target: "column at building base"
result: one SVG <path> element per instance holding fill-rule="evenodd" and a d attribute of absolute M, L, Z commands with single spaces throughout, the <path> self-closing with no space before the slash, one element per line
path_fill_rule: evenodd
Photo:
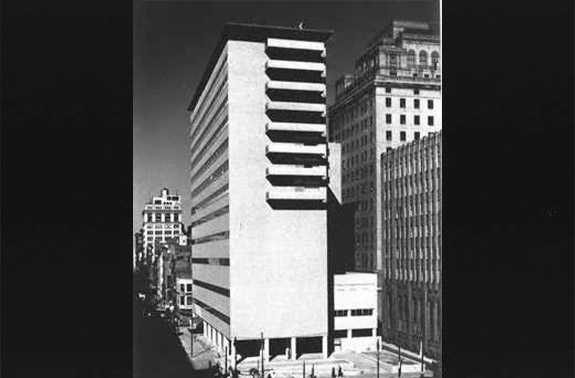
<path fill-rule="evenodd" d="M 290 342 L 290 359 L 294 361 L 297 359 L 297 338 L 295 337 L 291 337 Z"/>

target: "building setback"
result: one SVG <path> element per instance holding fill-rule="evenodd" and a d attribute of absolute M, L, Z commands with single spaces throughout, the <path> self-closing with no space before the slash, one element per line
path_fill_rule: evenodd
<path fill-rule="evenodd" d="M 327 353 L 328 318 L 327 253 L 327 190 L 327 162 L 325 84 L 325 43 L 333 32 L 227 23 L 189 108 L 190 114 L 192 271 L 194 286 L 194 311 L 204 320 L 204 332 L 219 348 L 233 356 L 237 352 L 243 356 L 256 355 L 263 335 L 264 356 L 282 353 L 290 347 L 292 358 L 309 347 Z"/>
<path fill-rule="evenodd" d="M 383 154 L 381 158 L 382 215 L 383 267 L 381 274 L 383 301 L 383 340 L 393 342 L 413 351 L 419 351 L 421 341 L 426 355 L 436 359 L 441 359 L 441 316 L 442 302 L 441 279 L 442 235 L 441 203 L 442 187 L 441 161 L 442 135 L 438 132 Z"/>
<path fill-rule="evenodd" d="M 329 108 L 329 141 L 342 143 L 342 204 L 356 204 L 354 244 L 355 269 L 359 271 L 380 271 L 383 267 L 384 248 L 381 228 L 382 210 L 382 193 L 379 156 L 387 151 L 441 129 L 441 73 L 439 36 L 432 32 L 427 23 L 408 21 L 393 21 L 371 40 L 365 53 L 356 61 L 354 73 L 340 78 L 336 83 L 336 102 Z M 381 311 L 378 315 L 379 322 L 383 321 Z"/>

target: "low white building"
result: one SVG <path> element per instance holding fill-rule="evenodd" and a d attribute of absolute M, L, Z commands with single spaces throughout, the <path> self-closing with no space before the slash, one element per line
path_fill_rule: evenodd
<path fill-rule="evenodd" d="M 349 272 L 334 275 L 334 350 L 346 349 L 360 351 L 376 348 L 377 342 L 377 277 L 375 273 Z"/>

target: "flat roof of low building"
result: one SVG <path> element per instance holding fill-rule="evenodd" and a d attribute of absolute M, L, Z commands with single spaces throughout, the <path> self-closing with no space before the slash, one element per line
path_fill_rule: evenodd
<path fill-rule="evenodd" d="M 334 285 L 351 284 L 370 284 L 377 283 L 377 273 L 367 272 L 358 272 L 353 271 L 349 272 L 346 272 L 342 274 L 334 274 Z"/>

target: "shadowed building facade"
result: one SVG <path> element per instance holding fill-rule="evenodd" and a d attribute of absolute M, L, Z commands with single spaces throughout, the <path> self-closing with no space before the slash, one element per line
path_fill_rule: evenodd
<path fill-rule="evenodd" d="M 432 31 L 427 23 L 408 21 L 393 21 L 371 40 L 365 53 L 356 60 L 354 73 L 341 77 L 336 83 L 336 100 L 329 110 L 329 141 L 342 144 L 342 200 L 344 205 L 354 204 L 356 209 L 354 240 L 355 271 L 380 272 L 385 268 L 383 258 L 386 252 L 381 228 L 383 189 L 381 185 L 381 154 L 409 142 L 422 138 L 428 134 L 441 130 L 441 82 L 440 37 Z M 380 324 L 384 321 L 380 304 L 378 317 Z M 379 281 L 379 304 L 383 301 L 381 285 Z"/>
<path fill-rule="evenodd" d="M 328 318 L 327 229 L 327 163 L 325 81 L 325 43 L 333 32 L 238 24 L 227 24 L 188 109 L 190 113 L 192 271 L 194 286 L 194 311 L 204 320 L 204 334 L 231 357 L 237 352 L 243 356 L 257 355 L 262 336 L 265 357 L 291 350 L 292 358 L 309 347 L 327 353 Z"/>
<path fill-rule="evenodd" d="M 442 298 L 441 269 L 442 247 L 442 212 L 441 208 L 442 184 L 442 133 L 438 132 L 383 154 L 381 160 L 382 213 L 383 267 L 381 274 L 383 301 L 383 339 L 413 351 L 419 351 L 422 341 L 425 355 L 437 359 L 441 359 L 441 328 Z"/>

